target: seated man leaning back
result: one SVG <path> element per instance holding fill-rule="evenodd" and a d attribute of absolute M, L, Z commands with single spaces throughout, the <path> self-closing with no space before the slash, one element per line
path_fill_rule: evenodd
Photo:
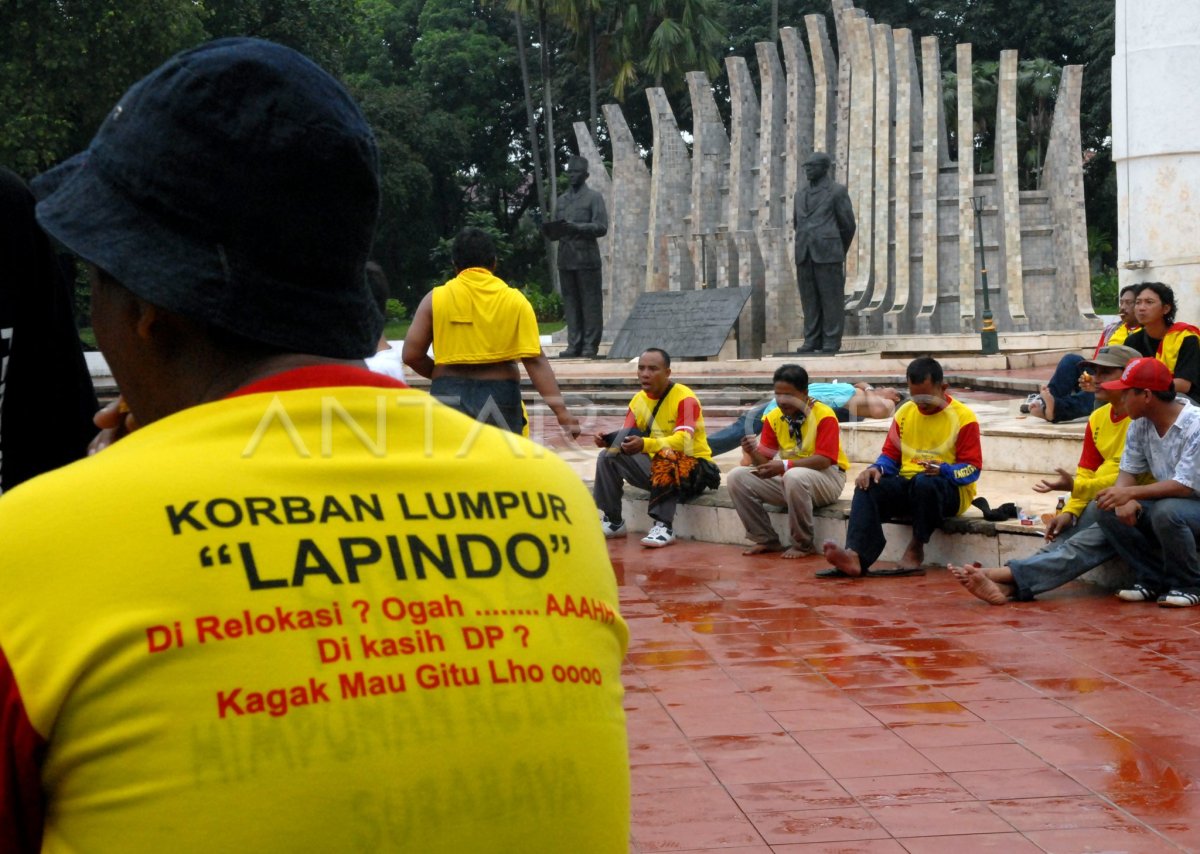
<path fill-rule="evenodd" d="M 564 462 L 527 441 L 478 424 L 402 383 L 364 369 L 384 325 L 363 277 L 380 198 L 377 148 L 367 121 L 340 83 L 292 49 L 253 39 L 223 39 L 178 55 L 130 89 L 101 126 L 88 152 L 46 176 L 37 215 L 45 230 L 89 262 L 95 336 L 140 428 L 93 456 L 19 486 L 0 501 L 0 769 L 0 852 L 507 852 L 542 847 L 609 852 L 628 850 L 629 782 L 620 672 L 627 632 L 617 609 L 617 588 L 586 490 Z M 574 602 L 589 602 L 604 620 L 537 617 Z M 586 676 L 553 681 L 552 669 Z"/>
<path fill-rule="evenodd" d="M 597 458 L 594 485 L 594 500 L 602 515 L 601 526 L 606 538 L 624 536 L 626 532 L 621 506 L 624 482 L 650 491 L 649 514 L 654 523 L 641 544 L 650 547 L 664 547 L 675 541 L 673 522 L 678 503 L 720 485 L 720 471 L 711 459 L 700 403 L 689 387 L 671 380 L 671 361 L 668 353 L 660 348 L 649 348 L 639 356 L 637 371 L 642 390 L 631 400 L 622 428 L 611 434 L 595 434 L 594 441 L 602 450 Z"/>
<path fill-rule="evenodd" d="M 1115 484 L 1130 422 L 1121 394 L 1106 389 L 1098 384 L 1119 379 L 1126 365 L 1139 357 L 1138 352 L 1126 346 L 1104 346 L 1093 359 L 1082 363 L 1082 387 L 1103 404 L 1090 415 L 1078 464 L 1074 475 L 1060 467 L 1056 480 L 1043 480 L 1033 488 L 1040 493 L 1069 489 L 1070 498 L 1048 526 L 1045 536 L 1048 544 L 1030 557 L 1010 560 L 1006 566 L 985 568 L 978 564 L 948 567 L 956 578 L 973 595 L 993 605 L 1003 605 L 1011 600 L 1030 601 L 1036 596 L 1059 587 L 1116 556 L 1116 552 L 1096 522 L 1101 513 L 1094 499 L 1100 491 Z M 1144 476 L 1137 483 L 1152 483 L 1152 477 Z"/>
<path fill-rule="evenodd" d="M 731 498 L 750 539 L 755 545 L 743 552 L 746 556 L 781 551 L 784 558 L 796 558 L 818 553 L 813 538 L 813 509 L 836 502 L 845 484 L 849 462 L 842 447 L 838 419 L 831 408 L 809 396 L 808 372 L 798 364 L 785 364 L 776 369 L 773 378 L 777 407 L 764 414 L 761 436 L 744 436 L 743 448 L 752 464 L 737 468 L 729 474 L 728 485 Z M 785 551 L 764 507 L 764 503 L 787 506 L 791 545 Z"/>
<path fill-rule="evenodd" d="M 979 425 L 972 410 L 948 395 L 941 364 L 929 356 L 913 360 L 905 372 L 911 399 L 897 410 L 879 458 L 856 478 L 844 549 L 831 542 L 824 543 L 824 552 L 838 575 L 863 576 L 880 556 L 886 543 L 882 524 L 898 517 L 912 519 L 913 534 L 900 560 L 900 571 L 917 571 L 924 560 L 924 547 L 945 518 L 961 514 L 971 505 L 982 468 Z"/>

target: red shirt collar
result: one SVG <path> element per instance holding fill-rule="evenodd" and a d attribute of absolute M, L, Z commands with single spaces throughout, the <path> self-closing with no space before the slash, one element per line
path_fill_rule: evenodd
<path fill-rule="evenodd" d="M 387 376 L 363 368 L 340 364 L 324 364 L 291 369 L 277 373 L 239 388 L 226 397 L 230 398 L 262 393 L 273 393 L 310 388 L 329 387 L 362 386 L 398 389 L 409 389 L 406 384 Z"/>

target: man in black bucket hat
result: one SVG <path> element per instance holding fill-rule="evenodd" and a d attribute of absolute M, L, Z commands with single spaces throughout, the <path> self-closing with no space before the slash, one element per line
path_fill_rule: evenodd
<path fill-rule="evenodd" d="M 140 428 L 95 456 L 21 485 L 0 500 L 0 766 L 0 851 L 513 851 L 537 846 L 614 852 L 627 846 L 629 792 L 619 669 L 627 640 L 612 572 L 582 484 L 560 460 L 519 437 L 481 425 L 363 366 L 383 323 L 363 277 L 379 199 L 376 142 L 358 107 L 335 80 L 299 53 L 264 41 L 230 38 L 179 54 L 131 88 L 105 120 L 88 150 L 40 180 L 39 222 L 90 265 L 95 335 Z M 605 617 L 592 620 L 551 618 L 548 604 L 579 601 Z"/>

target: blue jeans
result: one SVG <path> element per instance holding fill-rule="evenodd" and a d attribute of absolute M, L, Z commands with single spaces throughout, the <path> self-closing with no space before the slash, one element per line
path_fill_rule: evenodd
<path fill-rule="evenodd" d="M 1031 601 L 1039 594 L 1058 588 L 1117 555 L 1101 528 L 1096 523 L 1102 513 L 1094 502 L 1090 502 L 1076 522 L 1067 532 L 1030 557 L 1007 562 L 1016 587 L 1015 598 L 1019 601 Z"/>
<path fill-rule="evenodd" d="M 1083 372 L 1083 357 L 1076 354 L 1066 354 L 1060 360 L 1047 385 L 1055 401 L 1053 423 L 1063 422 L 1090 415 L 1095 407 L 1094 393 L 1085 392 L 1078 389 L 1080 376 Z"/>
<path fill-rule="evenodd" d="M 905 478 L 898 475 L 885 475 L 868 489 L 855 488 L 847 528 L 846 548 L 855 551 L 859 556 L 861 568 L 865 571 L 878 559 L 886 544 L 882 524 L 899 517 L 912 520 L 914 538 L 925 544 L 946 518 L 957 515 L 960 499 L 958 487 L 947 478 L 919 474 L 911 478 Z"/>
<path fill-rule="evenodd" d="M 1098 523 L 1114 549 L 1134 572 L 1135 582 L 1159 594 L 1175 589 L 1200 593 L 1200 562 L 1197 551 L 1197 538 L 1200 534 L 1200 500 L 1193 498 L 1167 498 L 1139 501 L 1144 511 L 1135 526 L 1124 525 L 1111 510 L 1100 514 Z"/>
<path fill-rule="evenodd" d="M 442 376 L 433 380 L 430 387 L 430 394 L 446 405 L 474 419 L 518 434 L 522 433 L 523 423 L 520 386 L 517 380 L 474 379 L 465 377 Z"/>
<path fill-rule="evenodd" d="M 737 448 L 744 436 L 761 434 L 762 428 L 762 416 L 772 400 L 768 400 L 741 415 L 733 422 L 719 431 L 706 436 L 712 455 L 716 456 Z"/>

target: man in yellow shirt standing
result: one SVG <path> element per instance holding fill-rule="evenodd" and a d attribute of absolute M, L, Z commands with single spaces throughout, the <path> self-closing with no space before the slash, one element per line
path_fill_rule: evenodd
<path fill-rule="evenodd" d="M 612 434 L 595 434 L 594 442 L 603 449 L 597 459 L 594 486 L 594 499 L 602 514 L 601 528 L 607 538 L 625 536 L 626 530 L 621 508 L 624 481 L 650 492 L 649 513 L 654 523 L 641 544 L 648 547 L 664 547 L 674 542 L 673 522 L 677 504 L 707 489 L 716 489 L 720 483 L 720 472 L 711 459 L 700 402 L 687 386 L 671 381 L 670 355 L 660 348 L 648 348 L 638 359 L 638 378 L 643 389 L 631 401 L 622 428 Z"/>
<path fill-rule="evenodd" d="M 430 394 L 473 418 L 520 434 L 526 417 L 522 408 L 518 360 L 524 365 L 535 388 L 554 413 L 560 425 L 575 439 L 581 432 L 578 420 L 566 409 L 555 375 L 541 347 L 535 314 L 526 296 L 493 274 L 498 262 L 495 243 L 483 229 L 468 227 L 455 236 L 451 253 L 457 276 L 423 297 L 404 340 L 403 361 L 420 375 L 432 379 Z M 432 343 L 434 356 L 427 355 Z"/>

